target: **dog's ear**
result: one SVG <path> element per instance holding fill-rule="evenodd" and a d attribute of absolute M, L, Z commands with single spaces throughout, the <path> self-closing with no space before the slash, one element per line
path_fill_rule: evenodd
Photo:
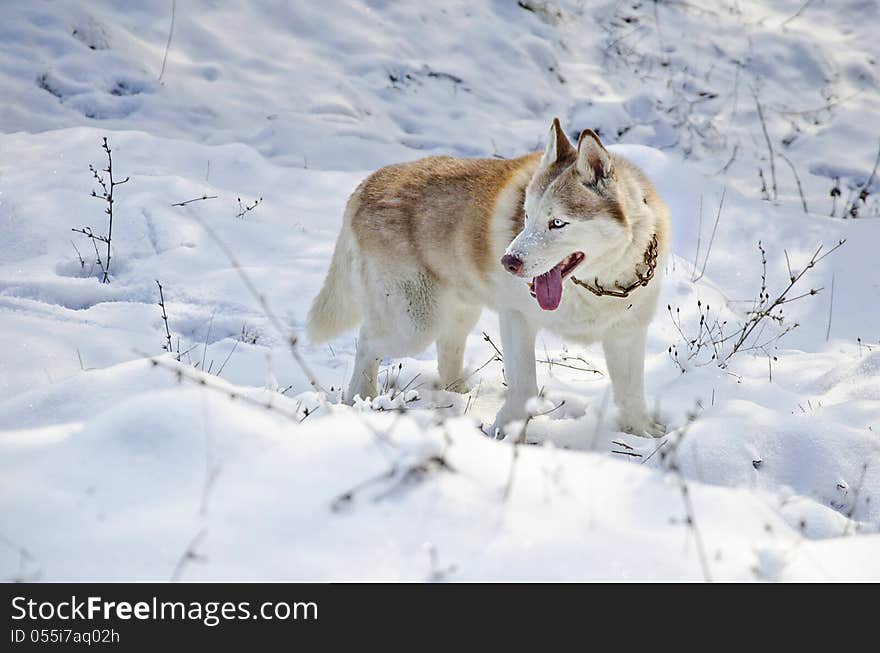
<path fill-rule="evenodd" d="M 574 162 L 576 156 L 576 152 L 562 129 L 558 118 L 554 118 L 549 131 L 548 143 L 540 163 L 541 167 L 549 166 L 557 163 L 570 163 Z"/>
<path fill-rule="evenodd" d="M 579 135 L 577 150 L 577 170 L 584 183 L 592 185 L 601 185 L 614 177 L 614 169 L 610 155 L 601 142 L 598 136 L 593 130 L 585 129 Z"/>

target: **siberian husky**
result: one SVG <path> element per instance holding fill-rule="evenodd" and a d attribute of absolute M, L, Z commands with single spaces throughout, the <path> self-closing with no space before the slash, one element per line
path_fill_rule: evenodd
<path fill-rule="evenodd" d="M 629 160 L 607 151 L 593 130 L 582 131 L 575 148 L 554 118 L 545 150 L 509 160 L 435 157 L 384 167 L 364 180 L 349 199 L 327 277 L 310 310 L 307 327 L 311 342 L 322 342 L 360 323 L 354 371 L 346 398 L 375 396 L 379 361 L 384 357 L 414 355 L 436 341 L 440 380 L 445 387 L 463 390 L 463 353 L 467 337 L 485 306 L 499 313 L 503 361 L 508 387 L 506 399 L 495 420 L 495 430 L 526 416 L 526 401 L 537 394 L 535 347 L 536 331 L 545 327 L 569 341 L 586 345 L 601 340 L 622 430 L 642 436 L 658 436 L 666 431 L 646 410 L 643 385 L 646 331 L 657 306 L 662 266 L 669 249 L 669 211 L 643 172 Z"/>

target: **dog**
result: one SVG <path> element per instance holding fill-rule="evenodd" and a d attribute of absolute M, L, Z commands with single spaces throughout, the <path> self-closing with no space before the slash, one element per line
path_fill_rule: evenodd
<path fill-rule="evenodd" d="M 526 402 L 537 394 L 535 340 L 538 329 L 547 328 L 566 340 L 583 344 L 602 343 L 622 431 L 646 437 L 660 437 L 666 429 L 647 412 L 644 394 L 644 368 L 646 333 L 657 306 L 662 266 L 669 254 L 670 212 L 644 173 L 628 159 L 607 150 L 593 130 L 582 130 L 575 147 L 554 118 L 545 150 L 512 159 L 456 158 L 441 155 L 382 168 L 367 177 L 350 196 L 327 276 L 308 314 L 307 333 L 313 343 L 323 342 L 360 323 L 353 376 L 345 397 L 375 397 L 378 368 L 381 358 L 417 354 L 436 341 L 440 381 L 446 389 L 464 391 L 463 356 L 466 339 L 485 306 L 498 312 L 507 394 L 493 426 L 496 434 L 512 421 L 526 419 Z"/>

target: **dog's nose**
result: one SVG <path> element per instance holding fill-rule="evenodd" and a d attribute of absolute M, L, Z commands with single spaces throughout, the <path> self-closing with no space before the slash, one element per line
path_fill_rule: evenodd
<path fill-rule="evenodd" d="M 519 275 L 523 268 L 523 261 L 516 256 L 510 254 L 506 254 L 501 258 L 501 263 L 507 271 L 515 275 Z"/>

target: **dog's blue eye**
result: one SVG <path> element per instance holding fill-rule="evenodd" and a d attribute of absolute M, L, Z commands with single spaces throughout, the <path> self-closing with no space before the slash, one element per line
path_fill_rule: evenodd
<path fill-rule="evenodd" d="M 548 227 L 550 229 L 557 229 L 561 228 L 565 226 L 570 223 L 561 220 L 557 218 L 550 221 Z"/>

